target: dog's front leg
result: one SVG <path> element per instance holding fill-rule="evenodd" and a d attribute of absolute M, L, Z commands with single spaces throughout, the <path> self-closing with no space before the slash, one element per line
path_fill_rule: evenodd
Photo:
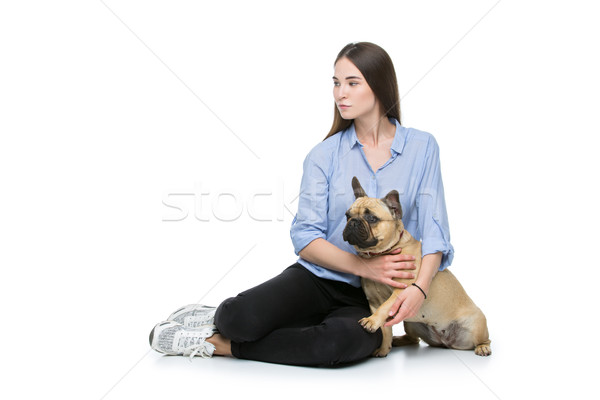
<path fill-rule="evenodd" d="M 378 329 L 383 326 L 389 317 L 389 312 L 393 304 L 400 294 L 404 289 L 394 289 L 392 294 L 371 316 L 361 319 L 359 322 L 363 327 L 366 330 L 372 333 Z"/>
<path fill-rule="evenodd" d="M 385 326 L 381 328 L 382 330 L 382 341 L 381 345 L 373 354 L 374 357 L 383 357 L 387 356 L 390 351 L 391 351 L 393 338 L 392 327 L 385 327 Z"/>

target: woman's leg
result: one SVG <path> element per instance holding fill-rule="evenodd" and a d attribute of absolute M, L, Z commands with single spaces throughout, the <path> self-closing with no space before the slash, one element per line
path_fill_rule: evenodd
<path fill-rule="evenodd" d="M 299 264 L 294 264 L 272 279 L 224 301 L 218 308 L 215 315 L 215 324 L 222 335 L 235 342 L 248 342 L 257 340 L 278 328 L 294 324 L 311 323 L 322 320 L 330 308 L 330 301 L 315 279 L 314 275 Z"/>
<path fill-rule="evenodd" d="M 332 365 L 357 361 L 371 355 L 381 344 L 381 332 L 368 333 L 358 324 L 358 320 L 370 314 L 367 301 L 362 290 L 343 283 L 318 278 L 299 264 L 295 264 L 276 277 L 235 297 L 224 301 L 219 307 L 215 316 L 215 323 L 224 338 L 231 339 L 231 350 L 235 357 L 277 363 L 299 365 Z"/>
<path fill-rule="evenodd" d="M 238 358 L 248 359 L 282 364 L 312 366 L 332 366 L 360 361 L 371 356 L 376 349 L 381 345 L 382 336 L 380 330 L 374 333 L 370 333 L 364 330 L 357 321 L 370 314 L 369 310 L 362 307 L 349 306 L 337 309 L 325 317 L 321 323 L 305 327 L 299 327 L 281 328 L 254 342 L 238 343 L 232 342 L 231 346 L 232 354 Z"/>

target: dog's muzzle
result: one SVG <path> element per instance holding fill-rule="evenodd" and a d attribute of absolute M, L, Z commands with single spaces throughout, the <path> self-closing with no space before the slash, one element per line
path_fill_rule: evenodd
<path fill-rule="evenodd" d="M 374 246 L 378 243 L 377 239 L 373 238 L 371 235 L 370 229 L 367 223 L 361 219 L 355 218 L 351 218 L 347 223 L 345 228 L 343 232 L 343 239 L 352 245 L 362 249 L 365 248 L 369 248 Z"/>

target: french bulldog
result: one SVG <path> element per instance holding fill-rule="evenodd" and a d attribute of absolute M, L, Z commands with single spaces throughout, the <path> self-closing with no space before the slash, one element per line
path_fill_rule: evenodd
<path fill-rule="evenodd" d="M 389 353 L 392 347 L 419 343 L 420 338 L 431 346 L 444 347 L 463 350 L 474 350 L 476 355 L 485 356 L 491 355 L 491 350 L 486 318 L 483 313 L 472 301 L 456 278 L 448 269 L 437 272 L 431 284 L 425 300 L 415 317 L 404 320 L 405 336 L 393 337 L 392 328 L 384 326 L 389 316 L 389 310 L 403 289 L 396 288 L 363 278 L 361 283 L 371 309 L 372 315 L 358 321 L 366 331 L 373 332 L 382 327 L 383 342 L 373 355 L 383 357 Z M 416 240 L 404 227 L 402 220 L 402 211 L 398 191 L 392 190 L 383 199 L 369 198 L 355 176 L 352 181 L 352 186 L 355 196 L 355 201 L 346 213 L 347 221 L 343 234 L 343 239 L 353 246 L 360 257 L 369 258 L 387 254 L 400 247 L 401 253 L 415 255 L 415 266 L 414 275 L 418 276 L 421 263 L 421 242 Z M 411 286 L 417 278 L 412 279 L 393 279 Z"/>

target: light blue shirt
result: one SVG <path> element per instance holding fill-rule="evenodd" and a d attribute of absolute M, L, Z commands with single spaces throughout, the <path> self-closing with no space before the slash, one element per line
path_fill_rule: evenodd
<path fill-rule="evenodd" d="M 440 165 L 438 144 L 431 134 L 402 126 L 394 119 L 389 120 L 397 125 L 389 159 L 378 171 L 373 171 L 365 156 L 362 144 L 358 141 L 353 124 L 347 129 L 330 137 L 317 145 L 311 150 L 304 161 L 298 208 L 290 232 L 296 255 L 316 238 L 323 238 L 343 250 L 356 254 L 355 248 L 343 240 L 342 235 L 346 222 L 345 213 L 355 199 L 351 183 L 353 175 L 357 177 L 368 196 L 381 198 L 394 189 L 399 192 L 405 228 L 416 239 L 422 241 L 423 256 L 438 252 L 443 254 L 440 271 L 449 266 L 453 258 L 454 250 L 451 244 Z M 300 257 L 298 262 L 317 276 L 348 283 L 360 288 L 360 278 L 354 275 L 331 270 L 309 262 Z"/>

